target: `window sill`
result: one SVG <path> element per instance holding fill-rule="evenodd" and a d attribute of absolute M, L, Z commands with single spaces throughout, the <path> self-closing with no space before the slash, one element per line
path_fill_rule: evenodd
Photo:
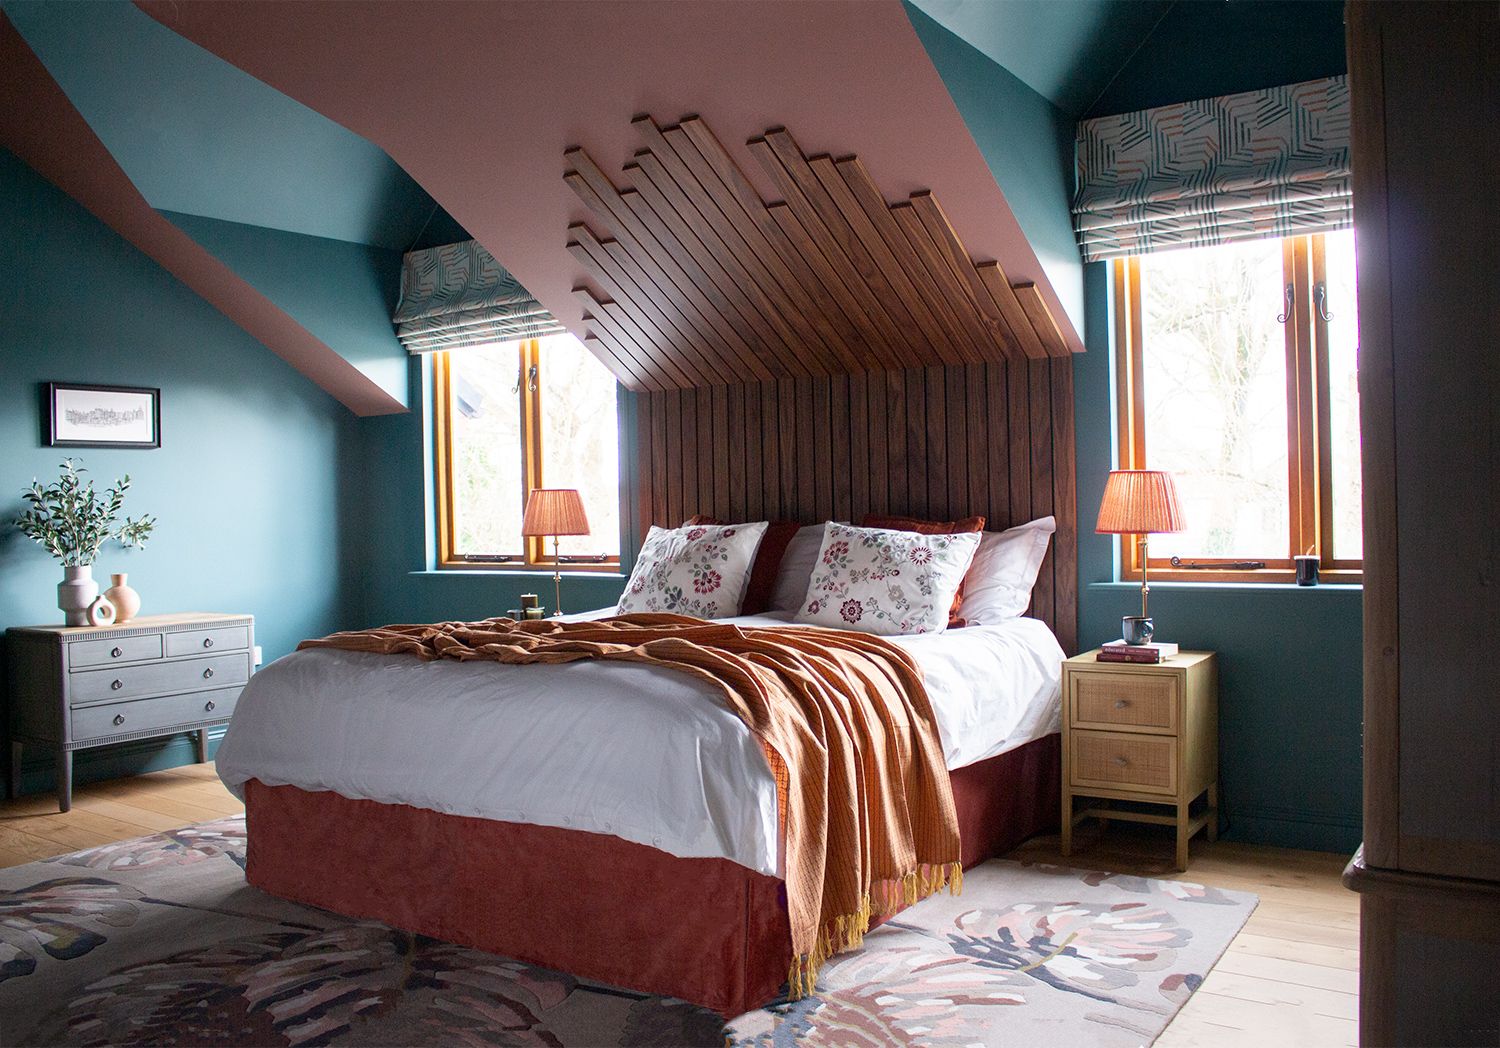
<path fill-rule="evenodd" d="M 1329 591 L 1337 593 L 1361 593 L 1363 588 L 1361 583 L 1320 583 L 1314 586 L 1299 586 L 1291 582 L 1158 581 L 1154 576 L 1150 581 L 1151 591 L 1221 591 L 1226 592 L 1249 591 L 1297 591 L 1306 592 Z M 1139 592 L 1141 588 L 1139 580 L 1118 581 L 1086 583 L 1086 589 L 1101 591 Z"/>
<path fill-rule="evenodd" d="M 484 577 L 520 577 L 542 579 L 551 579 L 554 573 L 551 569 L 494 567 L 490 568 L 451 568 L 429 569 L 407 572 L 411 577 L 463 577 L 467 578 Z M 567 578 L 584 578 L 623 581 L 628 577 L 616 570 L 571 571 L 565 565 L 560 573 Z"/>

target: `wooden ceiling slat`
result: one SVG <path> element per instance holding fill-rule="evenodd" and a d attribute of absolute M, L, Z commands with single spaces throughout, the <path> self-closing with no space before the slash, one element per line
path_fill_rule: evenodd
<path fill-rule="evenodd" d="M 740 215 L 745 231 L 729 217 L 740 210 L 735 203 L 716 200 L 699 175 L 648 116 L 634 121 L 652 147 L 638 155 L 636 160 L 666 192 L 685 220 L 699 228 L 699 220 L 708 227 L 702 236 L 720 256 L 734 259 L 744 271 L 746 283 L 766 298 L 782 326 L 802 332 L 792 337 L 791 344 L 799 349 L 805 341 L 815 360 L 809 371 L 830 374 L 844 370 L 837 348 L 841 340 L 827 318 L 793 281 L 789 286 L 778 279 L 765 263 L 756 243 L 762 239 L 755 227 Z M 707 169 L 680 131 L 678 135 L 686 153 Z M 775 253 L 766 246 L 764 254 L 779 263 Z M 711 171 L 703 170 L 710 186 L 715 181 Z M 653 165 L 663 168 L 660 178 L 652 171 Z"/>
<path fill-rule="evenodd" d="M 644 384 L 668 389 L 678 381 L 669 375 L 664 375 L 653 359 L 648 346 L 643 346 L 633 334 L 621 326 L 614 314 L 609 313 L 605 303 L 595 298 L 586 287 L 574 288 L 573 295 L 581 304 L 595 333 L 599 335 L 604 345 L 615 353 L 621 364 Z"/>
<path fill-rule="evenodd" d="M 911 196 L 913 208 L 950 267 L 960 275 L 966 292 L 979 309 L 983 323 L 998 344 L 1011 348 L 1021 347 L 1020 335 L 1012 329 L 1011 321 L 996 302 L 975 268 L 944 213 L 930 193 L 918 193 Z"/>
<path fill-rule="evenodd" d="M 916 323 L 919 340 L 925 340 L 944 363 L 961 363 L 968 359 L 957 341 L 945 336 L 944 326 L 933 311 L 911 275 L 865 212 L 837 170 L 832 159 L 826 155 L 810 158 L 808 165 L 822 187 L 824 193 L 837 209 Z"/>
<path fill-rule="evenodd" d="M 1026 282 L 1012 285 L 1012 289 L 1048 354 L 1052 356 L 1071 356 L 1070 351 L 1056 322 L 1034 283 Z"/>
<path fill-rule="evenodd" d="M 1048 354 L 1022 304 L 1006 279 L 1003 270 L 994 262 L 979 263 L 974 268 L 1004 316 L 1026 357 L 1034 359 L 1045 358 Z"/>
<path fill-rule="evenodd" d="M 966 359 L 978 362 L 989 358 L 988 348 L 958 316 L 949 301 L 917 254 L 887 203 L 857 157 L 850 157 L 835 161 L 835 166 L 852 195 L 875 227 L 940 322 L 947 336 L 957 343 Z"/>
<path fill-rule="evenodd" d="M 742 368 L 762 379 L 772 378 L 777 373 L 766 362 L 765 358 L 772 355 L 767 349 L 758 348 L 753 339 L 764 345 L 775 340 L 769 328 L 744 296 L 722 286 L 675 236 L 639 192 L 631 190 L 619 194 L 620 199 L 663 252 L 662 260 L 670 259 L 673 265 L 687 277 L 683 290 L 700 298 L 700 309 L 709 317 L 718 316 L 720 330 L 727 329 L 738 333 L 731 345 Z M 748 339 L 740 332 L 743 327 L 755 328 Z M 733 284 L 727 275 L 721 278 L 725 284 Z"/>
<path fill-rule="evenodd" d="M 862 366 L 896 367 L 900 359 L 864 308 L 856 299 L 832 264 L 803 226 L 787 204 L 778 202 L 766 208 L 778 229 L 778 236 L 787 244 L 787 250 L 796 252 L 827 287 L 833 289 L 847 315 L 853 318 L 861 330 L 862 344 L 869 356 Z"/>
<path fill-rule="evenodd" d="M 697 303 L 702 291 L 650 231 L 631 210 L 619 194 L 581 149 L 567 154 L 584 172 L 569 172 L 564 178 L 586 204 L 609 223 L 622 250 L 684 309 L 691 309 L 704 319 L 725 343 L 727 354 L 716 363 L 727 382 L 743 375 L 733 362 L 738 361 L 758 378 L 769 378 L 771 373 L 759 363 L 754 352 L 736 328 L 728 323 L 719 308 L 700 308 Z"/>
<path fill-rule="evenodd" d="M 720 176 L 702 155 L 681 126 L 660 131 L 648 116 L 636 122 L 661 155 L 675 160 L 686 172 L 679 180 L 706 214 L 718 213 L 720 221 L 739 238 L 754 261 L 757 279 L 778 290 L 789 320 L 795 323 L 799 318 L 812 323 L 824 345 L 839 364 L 830 370 L 853 370 L 865 366 L 851 349 L 849 338 L 854 329 L 815 278 L 798 279 L 745 210 L 735 192 L 720 180 Z M 726 243 L 735 243 L 726 230 L 720 234 Z M 764 214 L 764 206 L 757 200 L 756 207 Z M 815 300 L 815 294 L 822 296 L 822 301 Z"/>
<path fill-rule="evenodd" d="M 743 215 L 747 217 L 797 284 L 817 303 L 843 336 L 842 356 L 851 370 L 868 366 L 867 347 L 871 338 L 862 325 L 863 313 L 838 279 L 829 282 L 816 272 L 808 260 L 787 239 L 766 205 L 716 137 L 702 120 L 695 117 L 682 120 L 679 127 L 693 147 L 715 174 Z M 670 130 L 665 133 L 671 139 L 674 131 Z"/>
<path fill-rule="evenodd" d="M 997 262 L 974 263 L 936 199 L 927 191 L 889 205 L 856 157 L 806 156 L 785 128 L 773 128 L 747 144 L 784 199 L 767 204 L 701 118 L 690 116 L 665 130 L 648 115 L 633 120 L 648 144 L 622 169 L 631 186 L 619 189 L 582 148 L 568 149 L 565 181 L 611 235 L 599 238 L 582 222 L 570 227 L 567 249 L 603 294 L 578 286 L 591 345 L 633 389 L 698 388 L 709 400 L 678 398 L 682 431 L 700 437 L 695 414 L 712 415 L 709 388 L 755 380 L 767 397 L 756 397 L 762 420 L 792 411 L 810 380 L 832 380 L 833 402 L 823 416 L 836 431 L 875 411 L 872 398 L 882 397 L 889 416 L 891 383 L 876 379 L 885 370 L 899 371 L 907 399 L 930 400 L 926 369 L 1068 357 L 1068 340 L 1034 283 L 1011 284 Z M 923 476 L 906 485 L 913 505 L 943 506 L 948 498 Z M 963 443 L 963 486 L 974 487 L 990 476 L 980 466 L 979 445 Z M 884 502 L 896 493 L 860 486 L 834 493 L 839 504 Z M 814 492 L 782 490 L 778 501 L 785 505 L 807 501 Z M 718 501 L 719 486 L 706 474 L 695 485 Z M 816 449 L 796 441 L 783 452 L 816 456 Z M 925 433 L 902 432 L 907 445 L 922 445 Z M 966 418 L 978 407 L 978 390 L 966 399 Z M 695 472 L 712 463 L 700 454 Z M 751 459 L 749 447 L 732 459 Z"/>
<path fill-rule="evenodd" d="M 723 360 L 733 357 L 728 344 L 708 320 L 697 313 L 684 298 L 680 304 L 675 287 L 648 258 L 649 271 L 615 241 L 600 241 L 583 223 L 569 227 L 569 232 L 592 258 L 585 264 L 596 276 L 602 272 L 612 276 L 626 276 L 667 316 L 672 319 L 674 327 L 685 336 L 691 335 L 690 344 L 700 362 L 696 369 L 709 377 L 720 374 Z M 602 202 L 577 173 L 570 173 L 567 184 L 597 213 L 605 209 Z"/>
<path fill-rule="evenodd" d="M 888 313 L 865 277 L 846 253 L 836 237 L 828 228 L 792 172 L 785 167 L 773 146 L 767 139 L 758 138 L 747 144 L 775 183 L 786 204 L 814 245 L 852 293 L 878 333 L 886 350 L 885 358 L 892 366 L 901 361 L 903 351 L 908 350 L 910 338 Z"/>
<path fill-rule="evenodd" d="M 693 377 L 692 385 L 711 382 L 717 371 L 698 349 L 700 337 L 688 320 L 682 317 L 639 267 L 623 265 L 597 240 L 586 226 L 576 225 L 568 230 L 575 239 L 569 241 L 569 249 L 606 291 L 618 301 L 628 301 L 661 332 L 664 351 L 685 372 Z"/>
<path fill-rule="evenodd" d="M 920 318 L 910 312 L 896 285 L 892 284 L 842 210 L 829 195 L 788 131 L 782 129 L 768 132 L 764 138 L 782 167 L 823 226 L 889 318 L 902 342 L 907 345 L 922 345 L 929 336 L 922 329 Z"/>
<path fill-rule="evenodd" d="M 987 328 L 960 275 L 954 270 L 909 202 L 892 206 L 891 212 L 926 269 L 970 334 L 970 338 L 980 349 L 986 359 L 992 360 L 1005 358 L 1012 350 L 1002 342 L 997 342 L 991 330 Z"/>
<path fill-rule="evenodd" d="M 799 359 L 798 348 L 801 342 L 772 301 L 745 268 L 739 256 L 725 245 L 682 192 L 663 165 L 654 155 L 647 153 L 637 157 L 638 163 L 625 165 L 625 174 L 673 236 L 717 282 L 758 330 L 779 366 L 777 372 L 794 375 L 814 373 Z"/>

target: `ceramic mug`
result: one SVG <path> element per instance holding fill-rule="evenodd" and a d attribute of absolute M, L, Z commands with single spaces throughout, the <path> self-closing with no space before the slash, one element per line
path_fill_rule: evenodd
<path fill-rule="evenodd" d="M 1298 555 L 1293 558 L 1296 572 L 1296 585 L 1301 586 L 1314 586 L 1318 584 L 1320 558 L 1315 555 Z"/>

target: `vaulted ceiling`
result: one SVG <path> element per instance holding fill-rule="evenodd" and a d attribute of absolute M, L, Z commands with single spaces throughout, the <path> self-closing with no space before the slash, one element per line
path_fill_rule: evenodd
<path fill-rule="evenodd" d="M 592 216 L 563 180 L 567 151 L 583 146 L 618 185 L 648 142 L 630 122 L 644 112 L 672 121 L 696 112 L 707 118 L 757 195 L 771 203 L 786 196 L 746 144 L 776 126 L 793 127 L 807 155 L 855 155 L 888 205 L 930 190 L 975 262 L 993 261 L 1054 320 L 1060 348 L 1079 351 L 1075 295 L 1059 296 L 900 2 L 760 0 L 735 5 L 521 0 L 488 4 L 232 0 L 203 5 L 145 0 L 138 4 L 0 4 L 15 28 L 0 24 L 0 82 L 12 100 L 0 122 L 4 142 L 361 415 L 402 409 L 406 366 L 387 324 L 401 249 L 473 234 L 574 332 L 585 336 L 583 285 L 603 292 L 568 247 L 569 231 Z M 957 0 L 917 2 L 985 54 L 1015 63 L 1015 75 L 1060 107 L 1088 92 L 1146 20 L 1135 5 L 1116 2 L 966 4 Z M 1059 57 L 1041 60 L 1027 39 L 1046 39 Z"/>

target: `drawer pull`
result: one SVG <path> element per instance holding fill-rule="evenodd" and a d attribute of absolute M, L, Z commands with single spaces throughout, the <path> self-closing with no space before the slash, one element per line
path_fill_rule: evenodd
<path fill-rule="evenodd" d="M 125 724 L 125 718 L 123 714 L 117 714 L 113 719 L 113 723 L 116 727 Z"/>
<path fill-rule="evenodd" d="M 203 639 L 202 646 L 205 648 L 212 648 L 214 643 L 212 637 L 206 637 Z"/>
<path fill-rule="evenodd" d="M 204 679 L 208 679 L 212 678 L 214 674 L 212 668 L 206 668 L 202 675 Z"/>
<path fill-rule="evenodd" d="M 1113 758 L 1114 762 L 1117 766 L 1124 767 L 1128 765 L 1129 763 L 1128 759 L 1122 755 L 1118 755 Z"/>
<path fill-rule="evenodd" d="M 1114 708 L 1118 710 L 1123 710 L 1129 707 L 1130 704 L 1128 700 L 1123 699 L 1115 700 Z"/>
<path fill-rule="evenodd" d="M 204 708 L 206 712 L 211 712 L 215 709 L 216 705 L 214 701 L 211 700 L 206 703 Z"/>
<path fill-rule="evenodd" d="M 123 681 L 119 679 L 114 679 L 111 684 L 111 690 L 117 691 L 123 688 Z"/>
<path fill-rule="evenodd" d="M 120 647 L 116 646 L 110 652 L 112 658 L 118 658 L 123 655 L 123 651 Z"/>

